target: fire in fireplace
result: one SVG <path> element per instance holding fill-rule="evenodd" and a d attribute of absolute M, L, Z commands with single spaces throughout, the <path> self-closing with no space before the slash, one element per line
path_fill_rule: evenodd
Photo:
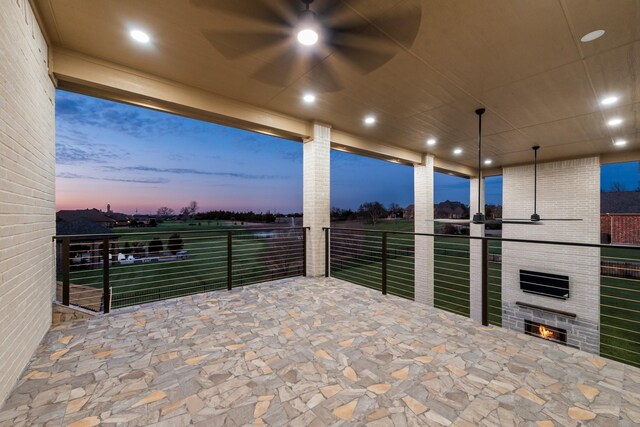
<path fill-rule="evenodd" d="M 542 323 L 535 322 L 525 319 L 525 326 L 524 324 L 526 334 L 538 337 L 544 339 L 564 344 L 566 344 L 567 340 L 567 335 L 566 330 L 542 324 Z"/>

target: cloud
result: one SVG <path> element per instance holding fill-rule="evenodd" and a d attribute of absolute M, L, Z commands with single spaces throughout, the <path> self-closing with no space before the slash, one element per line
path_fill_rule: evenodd
<path fill-rule="evenodd" d="M 104 166 L 102 170 L 109 171 L 142 172 L 149 172 L 163 174 L 175 174 L 182 175 L 186 174 L 225 177 L 229 177 L 241 179 L 258 179 L 262 180 L 267 179 L 285 179 L 288 177 L 281 175 L 259 175 L 234 172 L 219 172 L 205 171 L 188 168 L 162 168 L 143 166 L 130 166 L 122 167 Z"/>
<path fill-rule="evenodd" d="M 190 133 L 195 134 L 207 132 L 207 123 L 183 118 L 171 114 L 148 110 L 143 108 L 57 90 L 56 105 L 56 118 L 59 125 L 63 128 L 67 125 L 96 127 L 102 129 L 106 129 L 125 134 L 138 138 L 155 138 L 161 135 Z"/>
<path fill-rule="evenodd" d="M 90 162 L 95 163 L 105 163 L 109 161 L 121 159 L 129 154 L 126 152 L 113 150 L 102 144 L 85 144 L 72 144 L 59 140 L 56 145 L 56 160 L 58 164 L 74 164 Z"/>
<path fill-rule="evenodd" d="M 290 161 L 295 161 L 302 160 L 303 156 L 303 154 L 301 150 L 299 150 L 295 152 L 283 152 L 281 157 L 285 160 Z"/>
<path fill-rule="evenodd" d="M 151 184 L 164 184 L 169 182 L 169 180 L 165 178 L 147 179 L 137 179 L 123 178 L 101 177 L 97 177 L 67 172 L 63 172 L 56 174 L 57 178 L 72 179 L 83 179 L 96 180 L 118 182 L 132 183 Z"/>

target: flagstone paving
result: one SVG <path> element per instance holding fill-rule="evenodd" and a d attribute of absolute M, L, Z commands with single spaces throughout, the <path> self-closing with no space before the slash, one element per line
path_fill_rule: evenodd
<path fill-rule="evenodd" d="M 0 413 L 0 426 L 43 425 L 51 426 L 180 425 L 219 426 L 263 425 L 284 426 L 364 425 L 371 426 L 420 426 L 424 425 L 487 426 L 628 426 L 640 424 L 640 370 L 569 348 L 499 328 L 483 328 L 465 318 L 334 279 L 295 278 L 118 310 L 110 315 L 58 325 L 50 330 Z"/>

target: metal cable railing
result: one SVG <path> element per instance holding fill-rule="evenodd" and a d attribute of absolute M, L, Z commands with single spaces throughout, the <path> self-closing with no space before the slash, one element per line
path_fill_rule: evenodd
<path fill-rule="evenodd" d="M 290 277 L 306 275 L 306 227 L 285 228 L 228 229 L 201 231 L 162 231 L 100 235 L 56 236 L 57 260 L 57 298 L 67 305 L 74 305 L 98 312 L 103 311 L 108 313 L 111 309 L 212 291 Z"/>
<path fill-rule="evenodd" d="M 522 318 L 513 318 L 519 316 L 540 321 L 546 329 L 541 333 L 543 338 L 582 348 L 631 365 L 640 366 L 640 247 L 486 237 L 454 236 L 368 229 L 325 228 L 327 264 L 327 275 L 387 293 L 415 299 L 415 264 L 432 263 L 434 306 L 464 316 L 471 316 L 471 280 L 481 281 L 481 304 L 482 323 L 522 330 Z M 430 249 L 425 260 L 416 260 L 418 246 L 426 243 Z M 473 271 L 469 263 L 475 250 L 483 271 Z M 509 299 L 504 300 L 503 286 L 509 286 Z M 514 302 L 514 295 L 523 300 Z M 516 316 L 513 310 L 521 310 Z M 548 332 L 557 327 L 558 331 Z"/>

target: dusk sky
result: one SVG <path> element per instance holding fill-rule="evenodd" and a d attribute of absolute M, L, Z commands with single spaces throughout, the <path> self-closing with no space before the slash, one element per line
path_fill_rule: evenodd
<path fill-rule="evenodd" d="M 290 213 L 302 211 L 302 144 L 264 135 L 58 90 L 56 96 L 57 168 L 57 209 L 105 208 L 109 202 L 115 211 L 127 213 L 155 213 L 160 206 L 167 206 L 177 211 L 192 200 L 199 201 L 200 211 L 225 210 Z M 413 202 L 413 171 L 411 167 L 331 150 L 331 207 L 356 209 L 363 202 L 378 200 L 385 205 L 396 203 L 405 207 Z M 454 200 L 469 203 L 469 180 L 436 173 L 435 182 L 435 201 Z M 634 190 L 640 180 L 637 163 L 633 163 L 620 173 L 621 167 L 603 167 L 602 185 L 605 189 L 615 180 Z M 502 181 L 499 176 L 487 180 L 487 203 L 501 203 Z"/>

